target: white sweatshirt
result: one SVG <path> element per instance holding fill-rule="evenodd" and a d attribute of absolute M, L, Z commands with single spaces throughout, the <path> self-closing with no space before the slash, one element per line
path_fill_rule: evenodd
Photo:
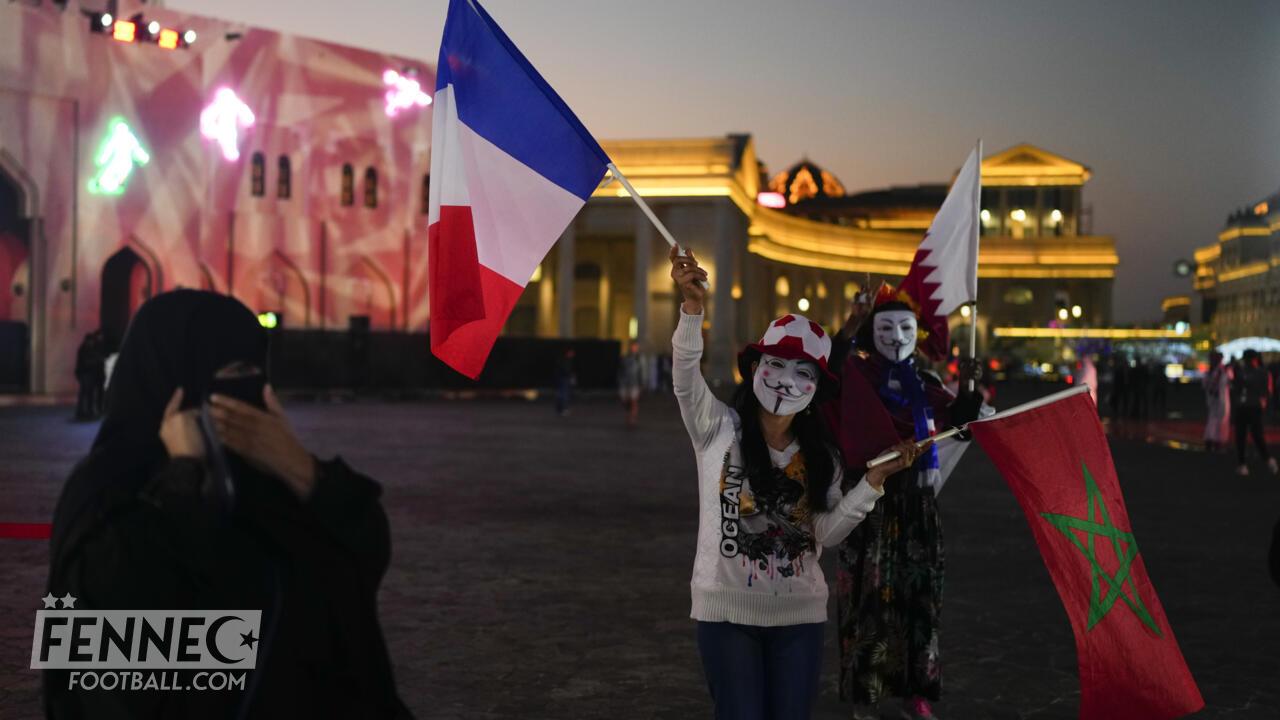
<path fill-rule="evenodd" d="M 822 548 L 837 545 L 862 521 L 882 493 L 862 480 L 846 494 L 841 492 L 841 469 L 838 461 L 828 495 L 829 512 L 811 513 L 804 498 L 802 462 L 795 462 L 798 443 L 780 452 L 770 448 L 771 460 L 801 485 L 790 484 L 790 496 L 761 497 L 752 492 L 739 446 L 740 421 L 735 411 L 712 394 L 698 368 L 703 348 L 701 329 L 703 315 L 687 315 L 683 311 L 673 339 L 673 383 L 683 419 L 695 449 L 699 480 L 699 522 L 698 543 L 691 584 L 693 618 L 700 621 L 723 622 L 757 626 L 778 626 L 825 622 L 828 587 L 818 562 Z"/>

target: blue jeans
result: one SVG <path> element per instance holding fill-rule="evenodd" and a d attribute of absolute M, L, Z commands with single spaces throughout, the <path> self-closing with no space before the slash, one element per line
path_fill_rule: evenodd
<path fill-rule="evenodd" d="M 714 704 L 716 720 L 803 720 L 809 717 L 819 687 L 825 622 L 775 627 L 760 627 L 721 622 L 697 622 L 698 647 Z"/>

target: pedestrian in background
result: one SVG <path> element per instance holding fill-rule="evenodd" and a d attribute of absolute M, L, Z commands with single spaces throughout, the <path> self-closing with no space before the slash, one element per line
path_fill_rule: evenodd
<path fill-rule="evenodd" d="M 78 384 L 78 390 L 75 419 L 84 421 L 97 419 L 101 413 L 103 386 L 105 379 L 105 343 L 101 331 L 94 331 L 86 334 L 78 348 L 76 356 L 75 373 Z"/>
<path fill-rule="evenodd" d="M 1215 351 L 1209 355 L 1210 369 L 1203 378 L 1202 382 L 1208 413 L 1204 434 L 1205 448 L 1211 452 L 1217 452 L 1228 445 L 1230 434 L 1230 378 L 1228 368 L 1224 365 L 1222 353 Z"/>
<path fill-rule="evenodd" d="M 626 422 L 629 427 L 634 427 L 638 425 L 639 400 L 643 388 L 645 377 L 645 367 L 638 342 L 632 341 L 629 346 L 628 351 L 620 360 L 618 375 L 618 385 L 620 398 L 626 411 Z"/>
<path fill-rule="evenodd" d="M 575 350 L 567 347 L 557 359 L 554 371 L 555 394 L 555 406 L 557 414 L 561 416 L 568 415 L 573 386 L 576 380 L 574 365 Z"/>
<path fill-rule="evenodd" d="M 1231 388 L 1232 407 L 1231 413 L 1235 420 L 1235 429 L 1238 460 L 1237 474 L 1244 477 L 1250 474 L 1246 456 L 1248 436 L 1252 436 L 1260 456 L 1272 474 L 1280 474 L 1280 464 L 1270 454 L 1266 445 L 1264 421 L 1268 400 L 1273 390 L 1270 377 L 1262 364 L 1260 354 L 1255 350 L 1246 350 L 1234 375 Z"/>

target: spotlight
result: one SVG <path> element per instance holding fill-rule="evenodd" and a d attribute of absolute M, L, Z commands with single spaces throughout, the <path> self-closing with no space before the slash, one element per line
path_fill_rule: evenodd
<path fill-rule="evenodd" d="M 193 30 L 187 30 L 183 35 L 183 41 L 188 45 L 194 44 L 197 39 L 197 33 Z"/>
<path fill-rule="evenodd" d="M 158 34 L 161 30 L 161 26 L 158 21 L 152 20 L 147 26 L 147 30 L 149 34 L 153 36 Z"/>
<path fill-rule="evenodd" d="M 109 13 L 103 13 L 99 19 L 100 26 L 104 28 L 111 27 L 114 22 L 113 16 Z"/>

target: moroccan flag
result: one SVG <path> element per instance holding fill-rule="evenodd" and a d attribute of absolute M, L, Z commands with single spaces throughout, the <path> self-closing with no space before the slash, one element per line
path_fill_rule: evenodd
<path fill-rule="evenodd" d="M 1200 710 L 1205 704 L 1188 669 L 1144 565 L 1127 514 L 1111 455 L 1087 387 L 1082 386 L 967 426 L 997 466 L 1024 511 L 1043 558 L 1067 612 L 1076 638 L 1081 689 L 1080 718 L 1091 720 L 1161 720 L 1178 717 Z"/>
<path fill-rule="evenodd" d="M 899 286 L 899 290 L 905 291 L 919 304 L 921 327 L 930 333 L 920 349 L 935 360 L 946 357 L 950 351 L 947 317 L 961 306 L 977 301 L 977 280 L 981 178 L 981 145 L 980 141 L 966 160 L 917 251 L 907 275 Z"/>
<path fill-rule="evenodd" d="M 537 266 L 595 190 L 605 173 L 609 159 L 593 137 L 476 0 L 450 0 L 439 56 L 433 116 L 428 246 L 431 351 L 444 362 L 473 379 L 479 375 L 496 338 Z"/>

